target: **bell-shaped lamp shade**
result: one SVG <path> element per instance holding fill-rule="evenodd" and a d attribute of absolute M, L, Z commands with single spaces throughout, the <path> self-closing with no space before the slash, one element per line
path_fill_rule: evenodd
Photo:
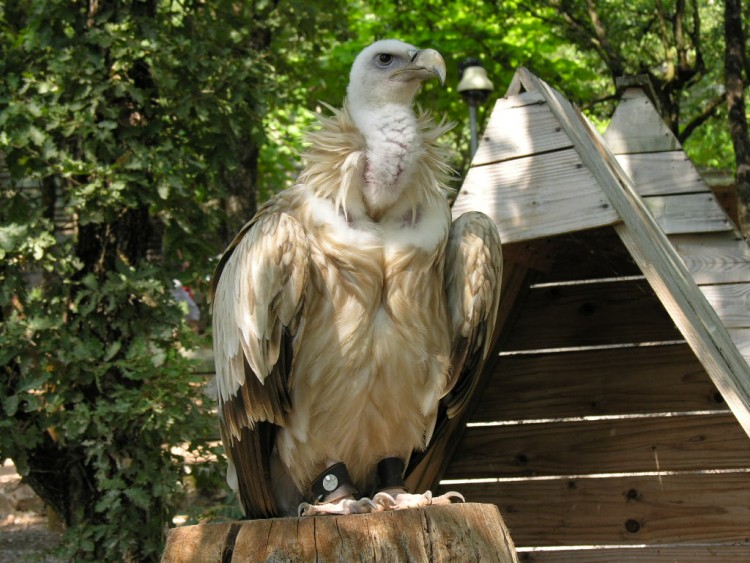
<path fill-rule="evenodd" d="M 485 69 L 481 66 L 469 66 L 464 69 L 462 77 L 457 87 L 457 91 L 470 103 L 474 103 L 478 104 L 485 101 L 493 89 L 493 84 L 488 78 Z"/>

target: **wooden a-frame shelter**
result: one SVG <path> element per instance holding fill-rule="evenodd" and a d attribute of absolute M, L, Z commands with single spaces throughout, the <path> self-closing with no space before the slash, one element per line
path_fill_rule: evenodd
<path fill-rule="evenodd" d="M 413 487 L 462 490 L 469 500 L 498 504 L 524 561 L 750 560 L 750 332 L 750 251 L 640 87 L 626 89 L 604 138 L 564 96 L 524 68 L 518 70 L 505 97 L 498 100 L 453 210 L 454 216 L 476 209 L 491 215 L 500 229 L 506 261 L 495 348 L 472 406 L 429 455 L 434 463 L 410 481 Z"/>
<path fill-rule="evenodd" d="M 453 207 L 454 217 L 472 209 L 483 210 L 493 217 L 505 242 L 517 242 L 611 224 L 689 344 L 707 370 L 745 431 L 750 437 L 750 366 L 728 332 L 728 326 L 737 330 L 737 339 L 741 339 L 740 330 L 750 327 L 750 309 L 728 306 L 720 288 L 706 293 L 715 297 L 712 304 L 696 284 L 694 277 L 667 235 L 686 231 L 671 223 L 684 223 L 698 232 L 731 231 L 731 222 L 708 189 L 681 194 L 679 198 L 641 198 L 635 181 L 621 168 L 620 162 L 626 163 L 632 172 L 640 167 L 636 157 L 631 155 L 629 130 L 645 130 L 644 124 L 662 125 L 661 139 L 668 143 L 670 134 L 655 111 L 649 112 L 644 107 L 634 113 L 641 119 L 614 116 L 613 125 L 608 132 L 610 139 L 624 139 L 616 148 L 622 155 L 619 162 L 606 143 L 583 115 L 557 92 L 525 69 L 519 69 L 509 89 L 506 103 L 517 104 L 516 112 L 504 111 L 496 129 L 490 129 Z M 558 174 L 548 178 L 549 182 L 534 182 L 534 168 L 521 172 L 529 181 L 519 183 L 513 175 L 508 186 L 499 181 L 491 164 L 512 160 L 515 167 L 543 168 L 550 162 L 557 166 L 558 151 L 568 151 L 568 177 Z M 740 258 L 748 246 L 740 239 L 733 250 L 733 259 Z M 512 147 L 516 134 L 525 128 L 528 133 L 517 135 L 530 145 Z M 744 318 L 743 326 L 725 325 L 735 316 Z M 622 133 L 615 130 L 620 122 L 631 127 Z M 524 162 L 523 150 L 534 150 L 526 157 L 535 161 Z M 548 119 L 546 127 L 530 121 Z M 537 140 L 537 130 L 550 133 Z M 507 123 L 511 112 L 519 122 Z M 695 199 L 697 210 L 689 209 Z"/>

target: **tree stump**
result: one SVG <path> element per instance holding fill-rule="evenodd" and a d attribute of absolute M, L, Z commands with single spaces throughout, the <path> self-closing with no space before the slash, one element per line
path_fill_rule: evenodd
<path fill-rule="evenodd" d="M 416 561 L 434 562 L 447 561 L 517 562 L 515 548 L 497 507 L 489 504 L 464 503 L 404 510 L 342 516 L 328 515 L 324 516 L 231 522 L 180 527 L 169 530 L 162 563 L 268 561 L 272 562 L 311 561 Z"/>

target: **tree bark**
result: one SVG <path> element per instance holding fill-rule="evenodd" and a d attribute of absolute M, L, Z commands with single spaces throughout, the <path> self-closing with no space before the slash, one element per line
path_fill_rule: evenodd
<path fill-rule="evenodd" d="M 744 34 L 742 23 L 742 0 L 725 0 L 725 80 L 727 96 L 729 126 L 734 148 L 736 169 L 735 175 L 738 201 L 738 211 L 740 227 L 745 237 L 750 236 L 750 141 L 744 96 L 746 84 L 744 74 L 746 56 Z"/>

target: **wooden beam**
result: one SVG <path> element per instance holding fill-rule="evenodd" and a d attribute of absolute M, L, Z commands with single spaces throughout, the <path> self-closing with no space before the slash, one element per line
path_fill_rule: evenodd
<path fill-rule="evenodd" d="M 704 366 L 747 434 L 750 436 L 750 367 L 735 345 L 719 317 L 695 284 L 684 264 L 641 200 L 627 175 L 623 171 L 602 139 L 581 113 L 546 84 L 531 74 L 528 79 L 535 82 L 579 152 L 584 163 L 599 181 L 603 191 L 622 220 L 615 228 L 674 321 Z"/>

